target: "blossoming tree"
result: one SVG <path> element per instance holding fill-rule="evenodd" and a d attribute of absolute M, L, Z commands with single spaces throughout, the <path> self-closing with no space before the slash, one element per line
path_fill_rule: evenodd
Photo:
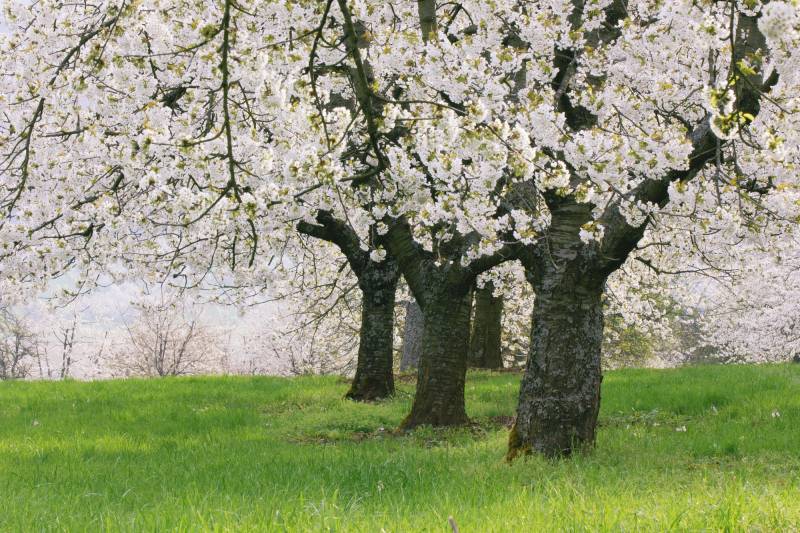
<path fill-rule="evenodd" d="M 796 2 L 747 0 L 562 0 L 477 2 L 275 1 L 110 0 L 90 5 L 43 2 L 10 8 L 8 17 L 18 30 L 4 39 L 0 172 L 3 180 L 3 266 L 20 279 L 82 266 L 88 284 L 97 274 L 134 268 L 196 286 L 217 278 L 236 283 L 254 275 L 269 279 L 271 255 L 295 228 L 326 240 L 358 243 L 357 261 L 372 267 L 396 263 L 423 311 L 425 327 L 416 398 L 404 426 L 466 422 L 464 395 L 470 292 L 478 276 L 507 260 L 520 258 L 536 294 L 529 356 L 508 456 L 535 451 L 557 456 L 594 440 L 601 381 L 602 297 L 607 279 L 638 246 L 655 239 L 658 212 L 697 190 L 717 193 L 720 211 L 736 210 L 743 201 L 782 220 L 795 217 L 797 181 L 793 173 L 800 135 L 796 126 L 798 17 Z"/>

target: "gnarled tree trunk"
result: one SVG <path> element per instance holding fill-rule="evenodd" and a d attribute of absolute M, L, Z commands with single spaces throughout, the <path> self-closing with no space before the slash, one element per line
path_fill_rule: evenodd
<path fill-rule="evenodd" d="M 520 390 L 517 418 L 510 435 L 508 456 L 510 460 L 518 455 L 536 452 L 549 456 L 564 456 L 579 448 L 593 445 L 600 403 L 601 367 L 601 347 L 603 335 L 602 297 L 608 270 L 600 268 L 597 244 L 580 241 L 579 229 L 591 215 L 589 205 L 559 199 L 551 204 L 552 222 L 547 244 L 521 256 L 528 280 L 533 286 L 536 297 L 533 311 L 529 355 Z"/>
<path fill-rule="evenodd" d="M 417 388 L 411 412 L 401 425 L 401 429 L 409 429 L 422 425 L 447 426 L 461 425 L 468 422 L 466 411 L 464 394 L 470 326 L 471 291 L 467 288 L 459 290 L 443 290 L 428 298 L 423 308 L 424 319 L 423 348 L 418 370 Z"/>
<path fill-rule="evenodd" d="M 525 374 L 521 384 L 517 419 L 511 433 L 509 445 L 509 458 L 534 451 L 550 456 L 569 455 L 574 449 L 593 444 L 595 440 L 595 431 L 600 404 L 601 368 L 601 348 L 603 333 L 602 290 L 574 286 L 562 281 L 547 289 L 538 288 L 533 312 L 530 351 Z"/>
<path fill-rule="evenodd" d="M 395 294 L 398 279 L 396 263 L 388 259 L 382 263 L 371 263 L 360 273 L 359 283 L 362 293 L 360 340 L 356 373 L 346 398 L 359 401 L 372 401 L 382 399 L 393 395 L 395 391 L 393 375 L 393 338 Z"/>
<path fill-rule="evenodd" d="M 344 397 L 357 401 L 375 401 L 392 396 L 395 391 L 393 367 L 394 313 L 397 278 L 396 262 L 387 259 L 383 264 L 369 264 L 367 273 L 359 273 L 359 284 L 362 294 L 361 322 L 356 371 L 350 388 Z M 379 277 L 377 282 L 373 277 Z"/>
<path fill-rule="evenodd" d="M 390 255 L 380 262 L 372 261 L 368 253 L 361 249 L 361 241 L 353 229 L 343 221 L 336 218 L 329 212 L 321 210 L 316 215 L 316 225 L 303 220 L 296 226 L 300 233 L 336 244 L 345 256 L 351 269 L 356 276 L 362 295 L 361 328 L 356 374 L 346 397 L 357 401 L 371 401 L 387 397 L 394 393 L 393 367 L 394 309 L 396 289 L 400 274 L 397 261 Z"/>
<path fill-rule="evenodd" d="M 478 288 L 475 292 L 474 316 L 472 322 L 472 330 L 468 358 L 468 365 L 473 368 L 498 369 L 503 369 L 502 348 L 502 321 L 503 301 L 502 297 L 495 297 L 493 293 L 494 285 L 488 282 L 483 288 Z"/>
<path fill-rule="evenodd" d="M 406 311 L 401 354 L 400 367 L 400 372 L 407 372 L 418 368 L 420 358 L 422 350 L 422 338 L 424 331 L 424 319 L 422 311 L 418 303 L 412 298 L 406 303 Z"/>

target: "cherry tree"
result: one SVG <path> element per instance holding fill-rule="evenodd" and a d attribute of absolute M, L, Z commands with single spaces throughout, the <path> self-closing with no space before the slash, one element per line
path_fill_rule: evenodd
<path fill-rule="evenodd" d="M 88 6 L 10 5 L 6 17 L 19 31 L 5 37 L 10 62 L 4 73 L 10 90 L 2 98 L 7 110 L 2 139 L 4 148 L 3 175 L 6 180 L 5 262 L 20 280 L 42 279 L 42 271 L 55 276 L 77 266 L 82 271 L 81 289 L 89 289 L 101 279 L 143 275 L 148 281 L 168 281 L 191 288 L 244 286 L 269 280 L 295 227 L 302 233 L 334 242 L 341 248 L 364 289 L 363 363 L 358 369 L 353 397 L 381 397 L 391 393 L 391 318 L 397 273 L 388 261 L 372 261 L 369 240 L 330 215 L 331 205 L 338 205 L 343 191 L 334 189 L 338 179 L 349 182 L 353 163 L 340 155 L 349 146 L 341 139 L 347 128 L 347 108 L 323 107 L 318 117 L 317 70 L 306 63 L 310 54 L 312 66 L 325 12 L 312 5 L 289 14 L 285 5 L 257 4 L 252 12 L 239 3 L 137 7 L 125 1 Z M 60 192 L 52 198 L 22 193 L 53 188 Z M 36 51 L 27 67 L 19 59 L 25 51 Z M 57 159 L 63 172 L 56 176 L 49 171 Z"/>
<path fill-rule="evenodd" d="M 663 6 L 614 3 L 598 12 L 576 7 L 565 30 L 579 32 L 579 41 L 564 48 L 560 70 L 553 86 L 569 140 L 559 148 L 557 157 L 569 170 L 564 192 L 544 194 L 551 218 L 549 235 L 539 244 L 526 247 L 521 256 L 536 289 L 532 348 L 521 390 L 518 418 L 511 437 L 509 457 L 534 450 L 553 455 L 569 453 L 575 446 L 594 441 L 601 382 L 602 294 L 606 279 L 644 239 L 652 214 L 687 193 L 691 181 L 710 182 L 731 197 L 762 203 L 774 202 L 772 209 L 792 213 L 795 182 L 788 170 L 793 164 L 778 151 L 769 150 L 777 134 L 794 130 L 787 120 L 796 83 L 791 65 L 794 32 L 776 33 L 773 26 L 795 15 L 794 7 L 785 3 L 673 3 Z M 737 209 L 737 202 L 720 201 L 720 210 Z M 594 198 L 581 199 L 585 187 Z M 590 30 L 595 15 L 595 31 Z"/>
<path fill-rule="evenodd" d="M 362 108 L 368 117 L 394 118 L 392 111 L 413 124 L 383 148 L 375 141 L 376 161 L 388 160 L 393 204 L 385 214 L 387 249 L 397 260 L 426 315 L 428 357 L 423 356 L 417 395 L 406 428 L 421 423 L 458 423 L 463 420 L 463 336 L 466 305 L 452 306 L 453 299 L 464 299 L 473 277 L 513 255 L 521 259 L 536 293 L 528 370 L 521 386 L 519 414 L 512 433 L 509 457 L 535 450 L 555 456 L 594 441 L 601 381 L 602 303 L 606 280 L 646 238 L 652 218 L 671 202 L 680 203 L 697 191 L 715 191 L 721 213 L 739 210 L 743 201 L 784 218 L 794 218 L 796 186 L 792 173 L 797 135 L 793 123 L 795 88 L 796 6 L 786 2 L 687 2 L 669 3 L 616 1 L 509 5 L 501 13 L 462 3 L 443 15 L 444 31 L 438 31 L 438 16 L 422 18 L 423 42 L 386 25 L 371 24 L 377 42 L 405 39 L 372 61 L 392 72 L 362 80 Z M 364 62 L 357 44 L 348 47 L 354 65 Z M 388 90 L 404 81 L 396 98 Z M 426 250 L 426 228 L 435 230 Z M 349 7 L 339 3 L 346 20 Z"/>
<path fill-rule="evenodd" d="M 790 360 L 800 351 L 796 305 L 798 289 L 798 255 L 800 249 L 795 228 L 787 227 L 775 232 L 780 227 L 773 222 L 768 230 L 753 233 L 748 227 L 734 234 L 731 245 L 723 248 L 709 247 L 707 242 L 696 241 L 700 250 L 694 252 L 695 268 L 665 286 L 671 297 L 677 304 L 692 310 L 705 343 L 715 347 L 715 359 L 729 362 L 777 362 Z M 724 275 L 709 276 L 708 272 L 711 267 Z"/>
<path fill-rule="evenodd" d="M 298 222 L 298 231 L 303 234 L 335 244 L 346 258 L 348 267 L 356 278 L 361 297 L 360 314 L 360 335 L 356 370 L 352 385 L 345 397 L 361 401 L 382 399 L 394 395 L 393 357 L 395 299 L 400 272 L 397 263 L 390 257 L 383 257 L 379 260 L 360 239 L 357 232 L 345 221 L 334 218 L 328 211 L 318 211 L 314 224 L 304 221 Z"/>
<path fill-rule="evenodd" d="M 51 365 L 47 344 L 43 342 L 38 359 L 39 373 L 41 377 L 65 379 L 69 376 L 75 362 L 76 352 L 75 354 L 76 337 L 79 327 L 78 311 L 73 309 L 71 315 L 65 320 L 49 320 L 52 324 L 50 334 L 55 342 L 56 361 Z"/>
<path fill-rule="evenodd" d="M 703 311 L 703 331 L 709 343 L 720 348 L 719 356 L 727 361 L 748 362 L 775 362 L 788 361 L 800 353 L 800 326 L 796 303 L 799 289 L 796 247 L 793 254 L 784 256 L 778 259 L 772 254 L 753 254 L 748 270 L 732 287 L 716 286 L 708 287 L 710 304 Z"/>
<path fill-rule="evenodd" d="M 46 2 L 11 8 L 8 18 L 18 30 L 3 38 L 3 124 L 0 129 L 5 221 L 0 228 L 4 268 L 21 280 L 81 267 L 88 287 L 100 274 L 120 276 L 131 270 L 197 287 L 222 281 L 235 285 L 273 277 L 275 251 L 297 228 L 316 237 L 356 242 L 372 266 L 397 264 L 425 316 L 417 394 L 403 426 L 460 424 L 468 420 L 463 400 L 471 291 L 478 276 L 511 259 L 520 258 L 535 293 L 530 351 L 508 457 L 535 451 L 557 456 L 594 441 L 600 394 L 605 281 L 638 249 L 658 240 L 660 212 L 702 193 L 716 196 L 720 220 L 730 219 L 745 205 L 778 221 L 796 217 L 797 182 L 793 173 L 800 135 L 796 126 L 798 14 L 795 2 L 747 0 L 562 0 L 435 3 L 352 2 L 160 1 L 138 4 L 118 0 L 89 5 Z"/>
<path fill-rule="evenodd" d="M 645 239 L 651 220 L 664 207 L 699 191 L 716 193 L 721 213 L 740 210 L 743 201 L 780 218 L 794 219 L 797 186 L 792 173 L 797 135 L 792 120 L 796 91 L 796 7 L 789 2 L 723 2 L 567 2 L 508 7 L 501 16 L 486 12 L 477 29 L 465 21 L 461 36 L 452 26 L 462 9 L 473 16 L 481 8 L 460 4 L 445 18 L 447 29 L 439 34 L 435 17 L 422 20 L 424 69 L 408 68 L 415 81 L 404 84 L 405 119 L 422 122 L 400 139 L 407 144 L 386 147 L 394 185 L 412 177 L 435 183 L 429 205 L 419 206 L 419 185 L 405 189 L 417 206 L 395 193 L 386 242 L 426 313 L 426 328 L 464 331 L 463 310 L 439 303 L 436 293 L 462 297 L 474 276 L 512 255 L 520 257 L 536 293 L 528 370 L 522 384 L 517 422 L 512 432 L 509 457 L 535 450 L 555 456 L 594 441 L 601 383 L 602 301 L 606 280 Z M 444 331 L 425 340 L 430 355 L 422 360 L 417 397 L 405 427 L 421 423 L 456 423 L 463 419 L 461 347 L 453 337 L 441 348 Z M 438 227 L 444 240 L 428 253 L 415 228 Z M 473 165 L 488 160 L 475 183 L 459 187 L 458 178 L 470 178 Z M 392 101 L 379 83 L 369 91 L 371 100 Z M 390 51 L 401 55 L 420 46 L 410 40 Z M 354 64 L 360 61 L 358 46 L 349 47 Z M 414 114 L 410 101 L 428 103 Z M 481 142 L 480 149 L 469 153 L 470 141 Z M 502 145 L 481 136 L 489 130 Z M 483 76 L 482 84 L 471 84 L 474 75 Z M 401 65 L 420 65 L 407 56 Z M 385 80 L 407 79 L 396 73 Z M 499 88 L 486 80 L 506 82 Z M 491 186 L 481 191 L 481 179 Z"/>
<path fill-rule="evenodd" d="M 6 307 L 1 307 L 0 312 L 0 380 L 19 379 L 29 377 L 38 353 L 38 337 L 32 330 L 27 320 Z"/>
<path fill-rule="evenodd" d="M 468 357 L 469 367 L 492 369 L 503 369 L 502 338 L 502 321 L 504 300 L 502 296 L 496 295 L 493 283 L 489 282 L 483 286 L 475 288 L 472 322 L 472 327 Z"/>
<path fill-rule="evenodd" d="M 4 228 L 8 251 L 4 260 L 19 279 L 37 278 L 43 270 L 53 276 L 77 265 L 84 270 L 83 284 L 90 287 L 101 274 L 121 276 L 138 269 L 154 281 L 176 279 L 191 288 L 217 280 L 220 268 L 230 268 L 229 283 L 239 284 L 238 276 L 268 279 L 272 265 L 268 259 L 276 241 L 283 242 L 288 220 L 299 220 L 301 231 L 317 233 L 325 227 L 326 213 L 335 213 L 335 220 L 346 220 L 374 264 L 383 263 L 387 253 L 372 244 L 387 229 L 380 224 L 393 193 L 373 183 L 388 167 L 372 110 L 363 105 L 371 99 L 366 62 L 353 58 L 351 67 L 341 65 L 369 39 L 366 14 L 356 22 L 345 2 L 334 16 L 332 2 L 289 7 L 270 3 L 241 4 L 230 1 L 203 10 L 188 4 L 136 8 L 125 2 L 86 6 L 36 5 L 9 11 L 9 19 L 20 30 L 7 38 L 9 94 L 3 97 L 8 109 L 4 135 L 8 223 Z M 42 196 L 24 192 L 58 189 L 56 210 Z M 438 309 L 450 309 L 447 289 L 436 298 Z M 457 423 L 466 419 L 462 400 L 455 402 Z M 484 140 L 473 139 L 471 150 L 483 150 Z M 469 287 L 474 274 L 467 271 L 461 287 Z M 415 10 L 399 14 L 416 22 Z M 57 159 L 63 172 L 48 172 Z M 30 64 L 17 60 L 28 51 Z M 459 328 L 468 332 L 468 321 L 460 321 Z M 418 30 L 403 37 L 419 39 Z M 391 15 L 384 5 L 377 15 Z M 442 325 L 440 332 L 456 332 Z"/>
<path fill-rule="evenodd" d="M 223 366 L 224 355 L 221 344 L 223 333 L 203 319 L 201 309 L 189 306 L 176 295 L 162 293 L 139 299 L 134 306 L 136 316 L 127 320 L 124 326 L 126 337 L 122 342 L 116 342 L 107 358 L 113 374 L 127 376 L 131 375 L 157 377 L 187 375 L 214 371 Z"/>

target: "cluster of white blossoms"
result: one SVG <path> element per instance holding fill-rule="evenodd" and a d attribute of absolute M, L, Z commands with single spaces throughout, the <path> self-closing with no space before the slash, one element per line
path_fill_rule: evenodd
<path fill-rule="evenodd" d="M 759 22 L 759 27 L 766 38 L 772 41 L 790 43 L 798 38 L 798 2 L 795 0 L 788 2 L 773 2 L 765 4 L 762 8 L 762 12 Z"/>
<path fill-rule="evenodd" d="M 678 303 L 698 310 L 705 342 L 714 347 L 716 354 L 721 358 L 734 361 L 763 362 L 785 361 L 800 353 L 800 324 L 796 307 L 797 293 L 800 289 L 800 257 L 796 231 L 786 230 L 779 240 L 757 235 L 742 238 L 725 253 L 719 251 L 713 259 L 707 259 L 705 269 L 672 282 L 671 293 Z M 713 262 L 714 270 L 708 267 Z"/>
<path fill-rule="evenodd" d="M 4 219 L 0 227 L 0 261 L 9 281 L 35 281 L 77 268 L 84 286 L 131 275 L 188 286 L 249 286 L 274 280 L 279 265 L 302 252 L 293 235 L 298 221 L 313 222 L 319 210 L 329 211 L 353 228 L 374 262 L 387 257 L 373 233 L 385 234 L 392 219 L 405 217 L 422 247 L 433 250 L 467 233 L 481 237 L 464 255 L 465 261 L 496 252 L 509 239 L 531 244 L 547 232 L 551 217 L 542 196 L 574 196 L 594 207 L 594 217 L 647 181 L 691 167 L 692 132 L 710 114 L 720 151 L 696 183 L 673 182 L 671 200 L 685 206 L 719 196 L 717 222 L 729 220 L 734 228 L 743 196 L 783 220 L 797 217 L 798 97 L 798 7 L 795 1 L 739 2 L 633 0 L 610 28 L 604 14 L 613 0 L 587 0 L 576 25 L 572 0 L 461 2 L 439 5 L 439 29 L 426 40 L 420 36 L 417 3 L 243 0 L 105 0 L 89 4 L 44 0 L 36 3 L 8 2 L 3 6 L 11 31 L 0 38 L 0 198 Z M 757 14 L 771 52 L 767 58 L 753 53 L 732 64 L 731 9 Z M 736 111 L 731 79 L 740 76 L 768 77 L 779 75 L 756 117 Z M 620 209 L 631 226 L 660 215 L 661 206 L 624 200 Z M 594 119 L 573 127 L 562 102 L 564 96 Z M 580 230 L 584 242 L 603 241 L 605 227 L 596 219 Z M 552 66 L 563 57 L 570 57 L 563 79 Z M 515 189 L 528 186 L 533 192 L 512 203 Z M 741 191 L 767 191 L 757 201 Z M 705 217 L 688 214 L 692 229 Z"/>

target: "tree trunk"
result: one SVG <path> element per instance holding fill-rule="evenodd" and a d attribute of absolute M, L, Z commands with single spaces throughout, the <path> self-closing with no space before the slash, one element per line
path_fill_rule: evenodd
<path fill-rule="evenodd" d="M 512 257 L 515 251 L 506 245 L 491 256 L 483 256 L 464 265 L 462 251 L 468 247 L 466 238 L 455 238 L 444 245 L 438 243 L 435 255 L 416 242 L 410 226 L 404 218 L 394 219 L 382 241 L 386 248 L 396 259 L 412 293 L 422 309 L 424 317 L 423 349 L 419 364 L 416 393 L 411 412 L 401 424 L 400 429 L 407 429 L 422 425 L 446 426 L 459 425 L 468 422 L 464 398 L 467 353 L 469 348 L 470 320 L 472 289 L 476 277 Z"/>
<path fill-rule="evenodd" d="M 502 319 L 503 301 L 502 297 L 495 297 L 493 294 L 494 286 L 488 282 L 485 287 L 477 289 L 475 293 L 475 304 L 468 358 L 468 365 L 473 368 L 502 369 L 503 365 L 501 342 L 502 332 Z"/>
<path fill-rule="evenodd" d="M 424 319 L 422 311 L 418 303 L 412 298 L 406 305 L 406 310 L 402 350 L 400 365 L 400 372 L 407 372 L 418 368 L 420 358 L 422 350 L 422 338 L 424 331 Z"/>
<path fill-rule="evenodd" d="M 435 37 L 438 30 L 436 14 L 436 0 L 417 0 L 418 4 L 418 11 L 420 22 L 420 28 L 424 43 Z"/>
<path fill-rule="evenodd" d="M 512 459 L 518 455 L 538 452 L 551 457 L 569 455 L 573 450 L 593 444 L 600 403 L 601 367 L 601 346 L 603 335 L 602 288 L 594 285 L 589 288 L 579 285 L 571 275 L 554 281 L 545 276 L 543 282 L 536 284 L 536 298 L 532 320 L 530 351 L 525 373 L 521 385 L 517 418 L 510 435 L 508 458 Z"/>
<path fill-rule="evenodd" d="M 362 293 L 360 339 L 356 373 L 346 398 L 358 401 L 374 401 L 394 395 L 393 363 L 394 311 L 397 277 L 397 269 L 395 264 L 387 260 L 383 263 L 370 265 L 367 271 L 360 276 L 359 283 Z"/>
<path fill-rule="evenodd" d="M 424 317 L 423 348 L 419 364 L 416 393 L 411 412 L 401 425 L 401 429 L 409 429 L 422 425 L 445 426 L 463 425 L 468 422 L 465 405 L 464 393 L 466 373 L 466 359 L 469 340 L 470 322 L 471 292 L 468 287 L 460 291 L 441 290 L 434 296 L 428 298 L 423 310 Z"/>
<path fill-rule="evenodd" d="M 328 211 L 320 210 L 315 217 L 316 223 L 298 221 L 297 228 L 300 233 L 336 244 L 345 256 L 351 269 L 356 276 L 362 295 L 360 338 L 356 374 L 346 398 L 361 401 L 371 401 L 387 397 L 394 393 L 393 366 L 394 310 L 396 288 L 400 274 L 398 262 L 389 255 L 381 262 L 372 261 L 369 254 L 361 249 L 361 239 L 348 224 L 336 218 Z"/>

